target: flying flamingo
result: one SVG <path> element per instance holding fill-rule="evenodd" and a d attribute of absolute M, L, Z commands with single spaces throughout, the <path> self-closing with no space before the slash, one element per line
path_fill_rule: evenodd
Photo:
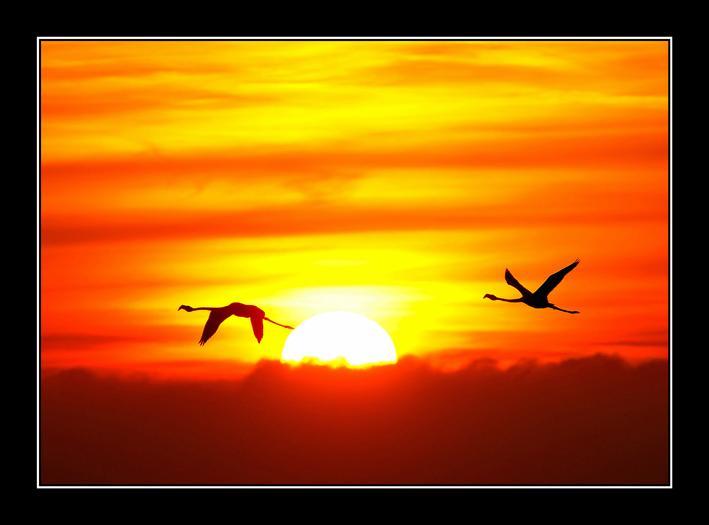
<path fill-rule="evenodd" d="M 224 320 L 233 315 L 239 317 L 250 318 L 253 332 L 259 344 L 263 336 L 263 321 L 265 320 L 282 327 L 293 330 L 292 326 L 284 325 L 276 322 L 265 316 L 265 312 L 256 306 L 235 302 L 223 307 L 200 307 L 194 308 L 187 305 L 181 305 L 177 311 L 183 310 L 190 312 L 198 310 L 208 310 L 210 313 L 204 328 L 199 344 L 204 345 L 214 334 Z"/>
<path fill-rule="evenodd" d="M 559 271 L 549 276 L 543 284 L 533 293 L 520 284 L 518 280 L 514 277 L 507 268 L 505 272 L 505 279 L 508 284 L 518 290 L 523 296 L 516 299 L 510 299 L 500 298 L 490 294 L 485 294 L 483 298 L 488 298 L 494 301 L 499 300 L 509 302 L 521 302 L 533 308 L 550 308 L 572 314 L 577 314 L 581 312 L 562 309 L 549 302 L 547 297 L 571 270 L 572 270 L 579 264 L 580 260 L 578 258 L 576 261 Z"/>

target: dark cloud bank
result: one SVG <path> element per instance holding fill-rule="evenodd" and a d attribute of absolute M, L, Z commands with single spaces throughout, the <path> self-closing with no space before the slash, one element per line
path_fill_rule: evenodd
<path fill-rule="evenodd" d="M 456 372 L 437 372 L 413 357 L 402 360 L 398 365 L 359 371 L 308 366 L 292 368 L 273 362 L 262 362 L 240 382 L 161 382 L 98 376 L 84 370 L 69 370 L 42 377 L 41 416 L 41 480 L 43 484 L 665 484 L 668 480 L 668 362 L 656 360 L 634 367 L 617 358 L 602 355 L 550 365 L 520 364 L 504 372 L 483 361 Z"/>

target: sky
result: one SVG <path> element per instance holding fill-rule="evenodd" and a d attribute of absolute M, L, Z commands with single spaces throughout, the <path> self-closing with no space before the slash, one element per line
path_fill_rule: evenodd
<path fill-rule="evenodd" d="M 41 42 L 41 353 L 43 370 L 76 368 L 183 379 L 223 378 L 247 373 L 261 359 L 278 360 L 288 332 L 269 325 L 259 346 L 245 320 L 230 320 L 203 348 L 196 345 L 206 316 L 176 311 L 180 304 L 219 306 L 237 301 L 260 306 L 274 320 L 295 325 L 318 313 L 334 310 L 356 311 L 378 322 L 391 336 L 400 358 L 411 355 L 444 370 L 456 370 L 477 359 L 492 359 L 508 367 L 521 360 L 556 362 L 604 352 L 634 363 L 668 356 L 668 42 L 137 42 Z M 530 289 L 578 257 L 582 262 L 549 297 L 558 306 L 581 311 L 580 316 L 485 300 L 483 294 L 517 297 L 504 280 L 505 267 Z"/>

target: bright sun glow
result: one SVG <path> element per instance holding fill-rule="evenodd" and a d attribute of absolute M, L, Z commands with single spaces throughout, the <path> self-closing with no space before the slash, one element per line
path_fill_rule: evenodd
<path fill-rule="evenodd" d="M 351 367 L 362 367 L 378 364 L 395 363 L 397 359 L 395 347 L 388 333 L 377 323 L 359 314 L 339 311 L 318 314 L 301 323 L 287 338 L 281 357 L 281 361 L 294 363 L 309 361 L 332 364 L 342 362 Z"/>

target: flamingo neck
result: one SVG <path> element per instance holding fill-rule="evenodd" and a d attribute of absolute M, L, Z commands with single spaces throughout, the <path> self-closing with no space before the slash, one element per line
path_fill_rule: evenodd
<path fill-rule="evenodd" d="M 511 299 L 509 299 L 497 297 L 496 299 L 502 301 L 514 303 L 521 302 L 523 301 L 523 298 Z"/>

